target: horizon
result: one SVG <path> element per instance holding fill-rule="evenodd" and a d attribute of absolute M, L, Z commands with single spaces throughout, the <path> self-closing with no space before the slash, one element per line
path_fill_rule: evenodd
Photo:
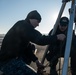
<path fill-rule="evenodd" d="M 33 1 L 27 0 L 21 0 L 23 1 L 19 0 L 12 0 L 14 1 L 10 0 L 0 0 L 0 7 L 1 11 L 0 14 L 1 12 L 0 19 L 1 19 L 0 22 L 0 34 L 6 34 L 11 27 L 19 20 L 21 20 L 25 19 L 28 13 L 33 10 L 37 10 L 41 15 L 42 16 L 42 20 L 38 27 L 36 29 L 42 33 L 49 33 L 49 32 L 53 27 L 55 23 L 60 10 L 62 4 L 62 0 L 55 0 L 51 1 L 53 0 L 44 1 L 38 0 L 39 1 L 31 0 Z M 71 2 L 68 2 L 66 5 L 66 6 L 62 15 L 62 16 L 66 16 L 69 17 L 68 9 L 71 7 Z"/>

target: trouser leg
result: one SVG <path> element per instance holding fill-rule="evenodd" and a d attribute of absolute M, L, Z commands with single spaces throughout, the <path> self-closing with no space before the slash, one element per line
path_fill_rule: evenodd
<path fill-rule="evenodd" d="M 52 62 L 50 60 L 51 65 L 50 63 L 50 75 L 58 75 L 56 70 L 56 66 L 58 62 L 58 59 L 56 59 L 56 60 Z"/>
<path fill-rule="evenodd" d="M 51 64 L 50 65 L 51 69 L 55 69 L 58 62 L 58 59 L 56 59 L 56 60 L 52 62 L 50 61 Z"/>
<path fill-rule="evenodd" d="M 76 75 L 76 50 L 74 48 L 71 53 L 71 71 L 72 75 Z"/>
<path fill-rule="evenodd" d="M 71 71 L 72 75 L 76 75 L 76 60 L 71 58 Z"/>

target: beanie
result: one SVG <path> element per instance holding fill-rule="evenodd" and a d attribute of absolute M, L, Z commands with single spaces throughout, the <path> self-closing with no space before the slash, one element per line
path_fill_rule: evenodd
<path fill-rule="evenodd" d="M 40 23 L 41 19 L 41 15 L 36 11 L 38 10 L 35 10 L 31 11 L 29 14 L 28 12 L 27 19 L 37 19 Z"/>
<path fill-rule="evenodd" d="M 66 17 L 62 17 L 60 20 L 60 25 L 63 26 L 67 26 L 69 22 L 69 19 Z"/>

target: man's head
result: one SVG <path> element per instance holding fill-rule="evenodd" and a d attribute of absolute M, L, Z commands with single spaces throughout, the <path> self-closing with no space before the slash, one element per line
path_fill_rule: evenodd
<path fill-rule="evenodd" d="M 35 27 L 38 26 L 41 21 L 41 15 L 36 11 L 38 10 L 35 10 L 31 11 L 29 14 L 28 12 L 27 19 L 29 19 L 30 23 Z"/>
<path fill-rule="evenodd" d="M 59 28 L 61 31 L 65 31 L 67 28 L 69 23 L 69 19 L 66 17 L 62 17 L 60 20 Z"/>

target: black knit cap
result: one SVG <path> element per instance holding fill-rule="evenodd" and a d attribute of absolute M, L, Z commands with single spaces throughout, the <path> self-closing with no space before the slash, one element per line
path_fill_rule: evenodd
<path fill-rule="evenodd" d="M 29 14 L 28 12 L 27 19 L 37 19 L 40 23 L 41 19 L 41 15 L 36 11 L 38 10 L 35 10 L 31 11 Z"/>
<path fill-rule="evenodd" d="M 62 17 L 60 20 L 60 25 L 63 26 L 67 26 L 69 22 L 69 19 L 66 17 Z"/>

